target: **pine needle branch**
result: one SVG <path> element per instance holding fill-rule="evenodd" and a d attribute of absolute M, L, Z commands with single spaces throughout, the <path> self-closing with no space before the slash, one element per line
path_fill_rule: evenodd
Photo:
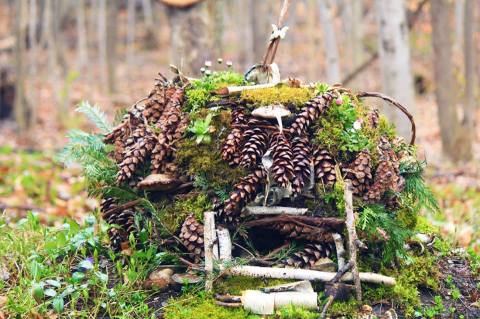
<path fill-rule="evenodd" d="M 109 123 L 104 112 L 103 113 L 97 105 L 92 105 L 87 101 L 83 101 L 77 106 L 76 112 L 82 113 L 100 130 L 102 134 L 106 134 L 113 129 Z"/>

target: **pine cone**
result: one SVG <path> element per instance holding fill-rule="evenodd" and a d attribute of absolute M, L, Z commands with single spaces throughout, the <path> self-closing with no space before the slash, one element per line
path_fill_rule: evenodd
<path fill-rule="evenodd" d="M 234 190 L 230 193 L 229 198 L 222 204 L 215 205 L 215 208 L 221 221 L 227 224 L 236 223 L 239 216 L 243 208 L 251 201 L 252 201 L 259 190 L 266 176 L 264 169 L 258 169 L 241 179 L 239 183 L 234 186 Z"/>
<path fill-rule="evenodd" d="M 319 243 L 333 242 L 333 238 L 330 232 L 324 228 L 311 226 L 306 224 L 301 224 L 293 222 L 281 222 L 271 226 L 271 228 L 277 230 L 280 234 L 289 238 L 290 239 L 301 240 L 305 240 L 311 242 L 321 242 Z"/>
<path fill-rule="evenodd" d="M 123 153 L 123 161 L 119 165 L 120 170 L 117 174 L 117 184 L 121 184 L 131 179 L 135 172 L 139 164 L 143 163 L 150 154 L 155 144 L 155 138 L 153 132 L 145 126 L 139 127 L 125 143 L 127 145 Z"/>
<path fill-rule="evenodd" d="M 385 192 L 389 191 L 396 192 L 401 192 L 404 186 L 404 178 L 400 175 L 399 168 L 399 161 L 391 146 L 390 142 L 385 137 L 381 137 L 379 147 L 380 157 L 378 166 L 375 172 L 374 182 L 365 195 L 364 200 L 368 202 L 376 202 L 380 201 Z"/>
<path fill-rule="evenodd" d="M 283 133 L 276 132 L 272 135 L 270 143 L 270 149 L 272 150 L 273 162 L 271 169 L 272 171 L 273 178 L 278 185 L 285 188 L 289 186 L 294 177 L 293 154 L 291 145 Z"/>
<path fill-rule="evenodd" d="M 290 130 L 292 134 L 299 136 L 305 135 L 312 123 L 316 121 L 321 114 L 323 114 L 330 104 L 330 102 L 333 98 L 333 96 L 329 91 L 323 94 L 318 96 L 307 102 L 302 110 L 297 116 L 291 125 Z"/>
<path fill-rule="evenodd" d="M 294 174 L 295 176 L 293 181 L 294 191 L 299 194 L 304 187 L 307 181 L 309 181 L 311 173 L 311 165 L 312 161 L 311 152 L 311 147 L 308 138 L 305 136 L 293 138 L 292 143 L 293 158 Z"/>
<path fill-rule="evenodd" d="M 153 89 L 144 105 L 144 109 L 142 113 L 149 123 L 157 123 L 170 100 L 172 99 L 183 100 L 183 90 L 175 88 L 175 86 L 164 82 L 157 82 L 154 89 Z"/>
<path fill-rule="evenodd" d="M 118 206 L 114 198 L 109 198 L 102 200 L 100 205 L 102 216 L 106 223 L 112 225 L 119 225 L 108 229 L 108 233 L 110 240 L 111 245 L 114 250 L 117 251 L 121 250 L 122 246 L 122 243 L 128 242 L 130 233 L 135 232 L 134 217 L 135 213 L 132 209 L 128 209 L 120 211 L 112 210 L 118 207 Z"/>
<path fill-rule="evenodd" d="M 310 268 L 314 266 L 316 262 L 323 258 L 329 257 L 332 251 L 332 247 L 327 244 L 306 244 L 303 249 L 295 253 L 291 256 L 280 262 L 287 267 L 302 268 Z"/>
<path fill-rule="evenodd" d="M 316 180 L 322 182 L 326 186 L 332 186 L 336 183 L 335 161 L 332 155 L 325 149 L 315 149 L 313 156 L 314 161 L 315 173 Z"/>
<path fill-rule="evenodd" d="M 222 159 L 228 162 L 230 166 L 235 166 L 240 164 L 241 160 L 241 153 L 240 149 L 243 143 L 244 135 L 241 129 L 237 127 L 233 127 L 231 131 L 226 138 L 223 143 L 221 153 Z M 231 125 L 242 125 L 246 124 L 245 113 L 244 115 L 245 109 L 242 107 L 236 107 L 232 112 L 232 118 Z"/>
<path fill-rule="evenodd" d="M 368 151 L 364 150 L 359 153 L 356 157 L 354 161 L 348 165 L 348 167 L 343 170 L 345 174 L 345 181 L 350 181 L 353 189 L 353 194 L 360 196 L 362 196 L 365 192 L 372 181 L 371 164 L 371 157 Z"/>
<path fill-rule="evenodd" d="M 368 119 L 368 121 L 371 127 L 376 128 L 378 127 L 379 123 L 379 117 L 380 117 L 378 109 L 374 109 L 370 111 L 367 117 Z"/>
<path fill-rule="evenodd" d="M 241 166 L 247 168 L 255 168 L 260 161 L 264 153 L 265 153 L 268 141 L 268 136 L 266 132 L 261 128 L 255 127 L 244 132 L 245 138 L 245 143 L 242 150 L 242 159 L 240 163 Z"/>
<path fill-rule="evenodd" d="M 194 216 L 191 213 L 185 220 L 182 225 L 179 237 L 186 248 L 193 256 L 196 262 L 200 262 L 204 257 L 204 243 L 203 239 L 204 233 L 204 226 L 198 222 Z"/>

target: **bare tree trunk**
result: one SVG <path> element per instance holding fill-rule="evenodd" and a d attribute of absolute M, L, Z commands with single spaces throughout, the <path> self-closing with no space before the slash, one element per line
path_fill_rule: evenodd
<path fill-rule="evenodd" d="M 332 19 L 331 6 L 330 0 L 318 0 L 317 3 L 318 3 L 320 20 L 323 32 L 324 50 L 326 61 L 326 67 L 327 79 L 330 84 L 339 83 L 341 79 L 340 74 L 340 66 L 339 55 L 335 30 Z"/>
<path fill-rule="evenodd" d="M 363 18 L 362 14 L 363 6 L 363 0 L 344 0 L 343 19 L 345 34 L 345 47 L 347 51 L 347 62 L 349 66 L 348 69 L 350 73 L 352 71 L 362 63 L 364 58 L 363 51 Z M 353 82 L 353 86 L 358 86 L 359 80 Z"/>
<path fill-rule="evenodd" d="M 29 0 L 29 13 L 28 30 L 30 50 L 30 74 L 35 75 L 37 71 L 37 26 L 38 19 L 37 18 L 37 0 Z"/>
<path fill-rule="evenodd" d="M 29 108 L 26 96 L 26 73 L 25 60 L 26 42 L 25 44 L 27 25 L 27 12 L 28 0 L 16 0 L 16 34 L 15 57 L 16 80 L 15 93 L 15 99 L 14 110 L 15 120 L 21 131 L 27 130 L 29 112 Z"/>
<path fill-rule="evenodd" d="M 455 42 L 455 48 L 456 52 L 460 53 L 462 50 L 462 44 L 464 33 L 464 15 L 465 1 L 467 0 L 456 0 L 454 1 L 455 5 L 455 38 L 454 44 Z"/>
<path fill-rule="evenodd" d="M 379 53 L 382 76 L 383 91 L 388 95 L 392 96 L 405 106 L 412 113 L 414 113 L 414 90 L 411 69 L 409 37 L 404 0 L 376 0 L 377 12 L 377 18 L 379 30 Z M 401 114 L 390 108 L 385 110 L 385 112 L 391 121 L 396 125 L 398 134 L 408 139 L 411 134 L 409 120 Z"/>
<path fill-rule="evenodd" d="M 127 13 L 127 44 L 126 42 L 127 48 L 126 52 L 127 54 L 127 62 L 132 64 L 134 52 L 135 35 L 136 1 L 134 0 L 128 0 Z"/>
<path fill-rule="evenodd" d="M 78 56 L 77 61 L 79 69 L 83 69 L 87 66 L 88 62 L 87 34 L 86 26 L 85 5 L 85 0 L 77 0 L 77 52 Z"/>
<path fill-rule="evenodd" d="M 208 28 L 207 19 L 208 15 L 206 2 L 201 2 L 190 7 L 181 9 L 173 7 L 168 7 L 168 14 L 171 31 L 171 39 L 172 61 L 176 65 L 186 74 L 191 76 L 198 75 L 201 67 L 209 56 L 208 48 L 210 48 L 208 36 Z"/>
<path fill-rule="evenodd" d="M 453 12 L 450 0 L 436 0 L 431 2 L 432 35 L 432 39 L 434 54 L 434 66 L 436 86 L 435 90 L 438 107 L 438 114 L 443 151 L 445 155 L 454 161 L 462 160 L 469 151 L 471 146 L 465 143 L 462 139 L 463 131 L 458 114 L 456 100 L 456 84 L 454 80 L 452 54 L 452 45 L 450 19 L 450 12 Z"/>
<path fill-rule="evenodd" d="M 102 84 L 106 86 L 107 80 L 107 72 L 106 68 L 107 52 L 107 46 L 106 41 L 107 43 L 106 16 L 106 0 L 98 0 L 98 5 L 97 26 L 98 30 L 97 33 L 98 39 L 99 67 L 101 74 Z"/>
<path fill-rule="evenodd" d="M 208 0 L 208 6 L 209 18 L 211 22 L 210 24 L 211 30 L 212 44 L 212 48 L 211 53 L 214 57 L 219 58 L 223 56 L 223 45 L 224 23 L 224 0 Z"/>
<path fill-rule="evenodd" d="M 476 9 L 474 0 L 465 0 L 464 17 L 464 50 L 465 72 L 465 91 L 464 116 L 463 122 L 465 133 L 463 136 L 465 147 L 465 153 L 463 159 L 466 160 L 471 160 L 473 157 L 473 153 L 472 149 L 475 136 L 475 98 L 474 94 L 475 82 L 475 54 L 476 52 L 474 42 L 475 31 L 474 33 L 475 23 L 474 14 Z"/>
<path fill-rule="evenodd" d="M 152 49 L 156 47 L 158 43 L 157 43 L 155 31 L 154 20 L 154 12 L 152 9 L 152 5 L 151 0 L 142 0 L 142 6 L 145 19 L 146 31 L 146 46 L 148 49 Z"/>
<path fill-rule="evenodd" d="M 106 37 L 107 45 L 106 49 L 107 57 L 107 66 L 108 92 L 111 94 L 116 92 L 116 76 L 115 67 L 116 63 L 117 31 L 117 24 L 118 6 L 119 2 L 116 0 L 107 0 L 108 7 L 107 28 L 107 39 Z"/>

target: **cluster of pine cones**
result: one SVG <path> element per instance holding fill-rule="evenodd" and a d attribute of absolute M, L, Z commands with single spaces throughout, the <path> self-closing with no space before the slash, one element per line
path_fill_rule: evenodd
<path fill-rule="evenodd" d="M 167 81 L 163 77 L 156 80 L 155 86 L 148 96 L 135 104 L 124 117 L 121 123 L 105 136 L 104 142 L 116 146 L 112 155 L 118 166 L 117 185 L 127 184 L 134 187 L 142 177 L 137 173 L 143 165 L 149 163 L 152 173 L 168 173 L 173 175 L 177 174 L 177 169 L 173 163 L 174 155 L 171 147 L 181 138 L 189 123 L 188 114 L 182 112 L 181 108 L 184 101 L 184 87 L 177 83 Z M 114 210 L 115 199 L 107 198 L 102 201 L 101 208 L 103 218 L 109 223 L 117 226 L 109 230 L 111 244 L 117 250 L 121 249 L 121 244 L 127 242 L 129 234 L 134 230 L 133 220 L 135 213 L 135 208 L 126 210 Z"/>

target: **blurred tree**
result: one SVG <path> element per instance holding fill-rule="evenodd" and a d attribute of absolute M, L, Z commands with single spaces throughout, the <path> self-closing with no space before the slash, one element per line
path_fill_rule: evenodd
<path fill-rule="evenodd" d="M 336 36 L 332 18 L 332 8 L 330 0 L 317 0 L 319 11 L 320 21 L 323 32 L 323 41 L 324 51 L 326 62 L 326 67 L 327 81 L 332 84 L 339 83 L 341 79 L 340 74 L 340 64 L 339 55 Z"/>
<path fill-rule="evenodd" d="M 119 2 L 116 0 L 107 0 L 108 13 L 107 14 L 106 40 L 107 68 L 107 76 L 108 92 L 111 94 L 116 92 L 116 66 L 117 44 L 117 26 L 118 8 Z"/>
<path fill-rule="evenodd" d="M 275 20 L 271 19 L 273 10 L 270 1 L 266 0 L 261 1 L 255 0 L 250 0 L 250 17 L 251 29 L 253 33 L 252 39 L 253 41 L 253 54 L 254 62 L 257 63 L 261 62 L 266 49 L 268 37 L 271 31 L 271 23 L 274 23 Z M 276 1 L 279 3 L 281 1 Z"/>
<path fill-rule="evenodd" d="M 105 86 L 107 82 L 107 73 L 106 69 L 107 53 L 107 41 L 106 36 L 107 38 L 106 21 L 106 0 L 97 0 L 97 34 L 98 51 L 99 59 L 99 65 L 102 83 L 103 86 Z"/>
<path fill-rule="evenodd" d="M 473 155 L 472 146 L 475 136 L 475 94 L 474 90 L 475 86 L 475 62 L 476 50 L 474 42 L 475 32 L 475 22 L 474 17 L 476 9 L 475 6 L 475 0 L 465 0 L 464 15 L 464 50 L 465 72 L 465 91 L 464 114 L 463 124 L 467 134 L 465 143 L 467 143 L 466 149 L 465 159 L 472 159 Z"/>
<path fill-rule="evenodd" d="M 432 39 L 434 54 L 435 93 L 438 106 L 438 113 L 442 145 L 444 154 L 452 160 L 456 162 L 470 159 L 472 155 L 471 135 L 466 130 L 466 126 L 462 125 L 462 121 L 459 117 L 457 98 L 457 92 L 453 71 L 451 25 L 452 2 L 448 0 L 436 0 L 431 2 Z"/>
<path fill-rule="evenodd" d="M 380 63 L 382 78 L 382 91 L 391 96 L 407 107 L 410 112 L 414 114 L 414 92 L 413 79 L 411 71 L 409 33 L 406 17 L 405 4 L 405 0 L 376 0 L 377 20 L 379 31 L 378 43 Z M 390 107 L 385 109 L 385 113 L 396 126 L 398 134 L 409 140 L 411 133 L 409 120 L 395 109 Z"/>
<path fill-rule="evenodd" d="M 127 62 L 132 64 L 134 52 L 135 34 L 135 30 L 136 8 L 136 0 L 127 0 L 127 31 L 126 46 L 127 46 L 126 50 Z"/>
<path fill-rule="evenodd" d="M 202 1 L 184 8 L 172 5 L 167 5 L 167 11 L 171 33 L 171 50 L 173 63 L 181 69 L 185 74 L 192 75 L 198 75 L 201 67 L 209 56 L 210 40 L 209 36 L 207 1 Z"/>
<path fill-rule="evenodd" d="M 351 72 L 363 62 L 364 57 L 363 50 L 363 25 L 362 21 L 363 17 L 363 0 L 343 0 L 342 21 L 343 27 L 345 34 L 344 45 L 346 52 L 346 59 L 345 63 L 348 67 L 348 71 Z M 358 87 L 358 81 L 354 81 L 352 85 Z"/>
<path fill-rule="evenodd" d="M 145 41 L 146 47 L 147 49 L 151 49 L 156 48 L 158 44 L 157 42 L 155 25 L 154 24 L 154 10 L 152 9 L 152 5 L 151 0 L 142 0 L 142 5 L 145 22 L 146 34 Z"/>
<path fill-rule="evenodd" d="M 28 129 L 30 109 L 26 96 L 26 67 L 25 63 L 26 59 L 26 36 L 28 21 L 27 13 L 28 9 L 28 0 L 16 0 L 16 26 L 15 63 L 16 75 L 15 98 L 14 110 L 15 120 L 21 131 Z"/>
<path fill-rule="evenodd" d="M 208 8 L 210 25 L 211 29 L 210 32 L 212 36 L 212 48 L 211 52 L 212 56 L 218 58 L 223 56 L 224 50 L 223 46 L 224 22 L 224 7 L 225 3 L 224 0 L 208 0 Z"/>
<path fill-rule="evenodd" d="M 85 0 L 77 0 L 77 5 L 76 9 L 77 19 L 76 23 L 77 29 L 77 61 L 79 69 L 83 69 L 87 66 L 88 62 L 88 57 L 87 36 L 86 25 L 85 4 Z"/>
<path fill-rule="evenodd" d="M 30 74 L 35 76 L 37 69 L 37 25 L 38 21 L 37 16 L 37 0 L 30 0 L 29 3 L 28 36 L 30 59 Z"/>

